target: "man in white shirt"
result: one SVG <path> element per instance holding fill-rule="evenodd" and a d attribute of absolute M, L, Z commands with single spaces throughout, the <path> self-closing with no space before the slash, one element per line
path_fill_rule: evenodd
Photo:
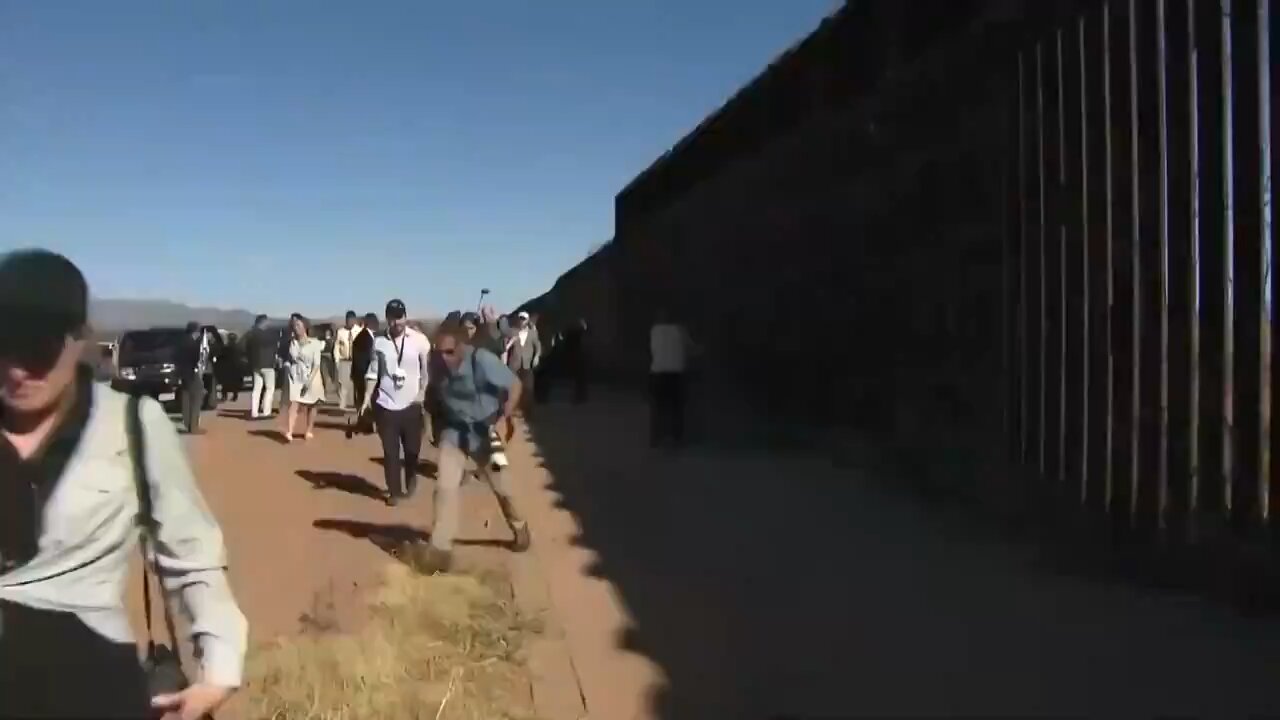
<path fill-rule="evenodd" d="M 384 474 L 387 487 L 387 503 L 393 507 L 416 491 L 418 464 L 424 430 L 424 405 L 428 384 L 431 343 L 425 335 L 407 326 L 407 312 L 403 301 L 394 299 L 387 304 L 385 312 L 387 329 L 374 339 L 373 357 L 365 376 L 368 389 L 361 412 L 372 406 L 377 428 L 384 449 Z M 401 481 L 401 453 L 403 449 L 403 485 Z"/>
<path fill-rule="evenodd" d="M 650 447 L 656 447 L 667 439 L 677 446 L 684 442 L 684 414 L 688 357 L 696 348 L 684 326 L 670 320 L 665 311 L 660 310 L 657 319 L 650 331 L 651 366 L 650 371 Z"/>
<path fill-rule="evenodd" d="M 356 313 L 349 309 L 345 315 L 345 326 L 337 331 L 334 350 L 337 366 L 337 371 L 339 386 L 339 409 L 345 411 L 352 407 L 354 395 L 351 373 L 352 369 L 352 342 L 357 332 Z"/>

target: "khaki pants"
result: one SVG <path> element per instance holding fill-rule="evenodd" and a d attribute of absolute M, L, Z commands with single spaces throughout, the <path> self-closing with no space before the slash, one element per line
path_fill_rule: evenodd
<path fill-rule="evenodd" d="M 468 457 L 461 449 L 446 445 L 440 448 L 434 498 L 435 517 L 430 539 L 431 545 L 439 550 L 451 551 L 459 526 L 461 511 L 461 485 L 466 473 Z M 513 528 L 524 522 L 515 508 L 506 472 L 494 472 L 491 467 L 489 452 L 487 448 L 474 454 L 478 475 L 493 489 L 506 522 Z"/>

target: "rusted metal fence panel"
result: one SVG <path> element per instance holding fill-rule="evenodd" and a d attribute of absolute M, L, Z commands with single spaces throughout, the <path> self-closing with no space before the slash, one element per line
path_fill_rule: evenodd
<path fill-rule="evenodd" d="M 1007 244 L 1010 345 L 1010 450 L 1045 483 L 1064 485 L 1081 506 L 1108 514 L 1117 530 L 1167 541 L 1199 540 L 1206 531 L 1230 530 L 1239 535 L 1266 528 L 1280 501 L 1272 491 L 1280 473 L 1273 455 L 1280 432 L 1269 420 L 1280 398 L 1271 389 L 1271 358 L 1276 342 L 1272 299 L 1280 285 L 1271 269 L 1280 259 L 1272 219 L 1275 113 L 1270 70 L 1278 58 L 1270 38 L 1276 21 L 1268 0 L 1105 0 L 1029 39 L 1017 56 L 1016 160 L 1010 173 L 1011 237 Z"/>

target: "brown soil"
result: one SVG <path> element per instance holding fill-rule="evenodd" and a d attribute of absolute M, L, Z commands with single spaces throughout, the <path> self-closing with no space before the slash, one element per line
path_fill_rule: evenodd
<path fill-rule="evenodd" d="M 359 631 L 368 616 L 368 603 L 393 559 L 392 548 L 405 539 L 424 537 L 430 528 L 434 450 L 424 442 L 423 478 L 415 498 L 392 509 L 379 498 L 384 486 L 380 444 L 376 437 L 360 436 L 347 440 L 342 431 L 345 419 L 334 414 L 319 417 L 314 440 L 283 444 L 280 419 L 248 421 L 243 395 L 240 402 L 224 404 L 217 413 L 204 414 L 205 434 L 184 439 L 205 496 L 222 527 L 230 559 L 230 579 L 237 598 L 250 623 L 251 646 L 259 646 L 278 637 L 306 632 Z M 474 484 L 464 491 L 466 507 L 456 554 L 459 572 L 505 576 L 510 533 L 501 521 L 491 494 Z M 137 628 L 141 628 L 140 592 L 135 581 L 128 590 Z"/>

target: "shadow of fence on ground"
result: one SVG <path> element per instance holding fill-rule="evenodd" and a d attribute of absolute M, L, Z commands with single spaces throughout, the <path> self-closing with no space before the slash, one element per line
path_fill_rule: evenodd
<path fill-rule="evenodd" d="M 1280 711 L 1280 694 L 1266 678 L 1280 670 L 1280 622 L 1247 619 L 1196 599 L 1144 591 L 1130 582 L 1098 582 L 1096 573 L 1073 574 L 1045 560 L 1043 549 L 1012 534 L 985 529 L 966 504 L 898 488 L 914 479 L 891 473 L 873 483 L 870 475 L 890 469 L 836 468 L 829 459 L 801 449 L 745 453 L 721 442 L 675 454 L 648 450 L 645 405 L 632 396 L 597 396 L 585 405 L 540 405 L 529 429 L 561 507 L 573 515 L 580 532 L 571 542 L 595 554 L 589 573 L 611 584 L 632 622 L 616 643 L 658 665 L 667 681 L 649 700 L 658 718 L 863 716 L 884 713 L 1115 716 L 1164 714 L 1269 713 Z"/>

